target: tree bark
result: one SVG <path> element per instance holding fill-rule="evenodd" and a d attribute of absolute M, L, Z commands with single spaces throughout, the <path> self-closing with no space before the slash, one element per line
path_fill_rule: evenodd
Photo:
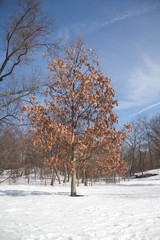
<path fill-rule="evenodd" d="M 55 168 L 55 172 L 58 179 L 59 184 L 61 184 L 61 181 L 57 168 Z"/>
<path fill-rule="evenodd" d="M 73 170 L 71 176 L 71 196 L 76 196 L 76 159 L 74 156 L 73 161 Z"/>
<path fill-rule="evenodd" d="M 65 161 L 64 165 L 64 169 L 65 173 L 64 174 L 64 178 L 63 183 L 66 183 L 67 181 L 67 176 L 68 172 L 67 169 L 67 165 Z"/>
<path fill-rule="evenodd" d="M 55 174 L 52 169 L 52 175 L 51 182 L 51 186 L 54 186 L 55 178 Z"/>
<path fill-rule="evenodd" d="M 86 179 L 85 170 L 85 168 L 83 168 L 82 173 L 82 183 L 85 183 Z"/>
<path fill-rule="evenodd" d="M 77 186 L 79 186 L 79 180 L 80 170 L 78 166 L 77 173 Z"/>
<path fill-rule="evenodd" d="M 72 175 L 71 176 L 71 196 L 76 196 L 76 171 L 73 171 Z"/>

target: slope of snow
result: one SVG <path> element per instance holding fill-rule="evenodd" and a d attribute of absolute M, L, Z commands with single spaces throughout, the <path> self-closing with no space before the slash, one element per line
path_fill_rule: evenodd
<path fill-rule="evenodd" d="M 77 188 L 77 193 L 84 195 L 80 197 L 69 197 L 70 189 L 69 185 L 57 185 L 53 187 L 49 186 L 25 185 L 10 185 L 4 184 L 0 185 L 0 239 L 3 240 L 160 240 L 160 175 L 143 179 L 133 179 L 116 185 L 110 184 L 98 183 L 91 187 L 87 187 L 81 186 Z"/>

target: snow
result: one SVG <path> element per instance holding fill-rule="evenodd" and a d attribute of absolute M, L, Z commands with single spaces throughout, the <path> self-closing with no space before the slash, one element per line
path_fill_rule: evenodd
<path fill-rule="evenodd" d="M 77 193 L 84 196 L 76 197 L 70 197 L 70 188 L 68 184 L 64 185 L 57 184 L 53 187 L 49 186 L 27 185 L 22 184 L 18 185 L 0 184 L 0 240 L 132 240 L 160 240 L 160 175 L 152 177 L 140 179 L 133 178 L 129 181 L 124 181 L 119 184 L 111 184 L 97 183 L 93 186 L 84 187 L 83 184 L 77 188 Z M 160 170 L 154 170 L 160 172 Z"/>

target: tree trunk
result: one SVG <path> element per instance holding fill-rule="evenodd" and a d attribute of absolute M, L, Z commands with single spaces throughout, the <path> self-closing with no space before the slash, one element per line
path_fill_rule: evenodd
<path fill-rule="evenodd" d="M 67 181 L 67 176 L 68 172 L 67 169 L 67 165 L 68 164 L 64 163 L 64 172 L 65 170 L 64 174 L 64 178 L 63 183 L 66 183 Z"/>
<path fill-rule="evenodd" d="M 93 186 L 93 180 L 91 176 L 90 181 L 90 185 Z"/>
<path fill-rule="evenodd" d="M 71 180 L 71 196 L 76 196 L 76 160 L 75 153 L 74 144 L 72 147 L 72 158 L 71 156 L 72 161 L 72 165 Z"/>
<path fill-rule="evenodd" d="M 68 177 L 67 182 L 71 181 L 70 180 L 70 172 L 68 172 Z"/>
<path fill-rule="evenodd" d="M 78 166 L 77 173 L 77 188 L 79 185 L 79 180 L 80 170 Z"/>
<path fill-rule="evenodd" d="M 55 174 L 52 169 L 52 175 L 51 182 L 51 186 L 54 186 L 55 178 Z"/>
<path fill-rule="evenodd" d="M 89 179 L 85 178 L 84 186 L 88 186 L 88 180 Z"/>
<path fill-rule="evenodd" d="M 82 173 L 82 183 L 86 184 L 85 183 L 86 179 L 85 168 L 83 168 Z"/>
<path fill-rule="evenodd" d="M 55 172 L 58 179 L 59 184 L 61 184 L 61 180 L 58 172 L 57 167 L 54 167 Z"/>
<path fill-rule="evenodd" d="M 28 172 L 28 185 L 30 182 L 30 177 Z"/>
<path fill-rule="evenodd" d="M 115 185 L 116 183 L 116 175 L 114 170 L 113 175 L 113 179 Z"/>
<path fill-rule="evenodd" d="M 76 171 L 75 168 L 71 176 L 71 196 L 76 196 Z"/>
<path fill-rule="evenodd" d="M 71 196 L 76 196 L 76 159 L 77 158 L 73 157 L 73 168 L 71 176 Z"/>
<path fill-rule="evenodd" d="M 56 175 L 58 179 L 58 183 L 61 184 L 61 180 L 58 172 L 57 170 Z"/>

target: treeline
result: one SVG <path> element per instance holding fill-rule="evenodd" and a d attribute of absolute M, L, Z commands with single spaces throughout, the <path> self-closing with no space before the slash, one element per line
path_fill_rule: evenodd
<path fill-rule="evenodd" d="M 34 177 L 35 180 L 40 179 L 45 182 L 47 178 L 53 186 L 55 179 L 57 179 L 59 183 L 63 182 L 65 183 L 70 180 L 70 175 L 69 168 L 67 168 L 67 164 L 60 167 L 58 169 L 49 167 L 44 165 L 44 160 L 46 153 L 43 154 L 39 152 L 32 151 L 31 144 L 31 135 L 27 133 L 19 127 L 15 125 L 3 125 L 3 131 L 1 128 L 0 139 L 0 182 L 7 179 L 9 177 L 15 181 L 16 178 L 24 176 L 27 180 L 26 181 L 30 184 L 30 176 Z M 122 158 L 128 165 L 128 174 L 131 176 L 138 172 L 142 173 L 147 170 L 153 169 L 160 168 L 160 115 L 147 120 L 146 118 L 136 120 L 131 123 L 132 128 L 132 132 L 130 133 L 130 137 L 124 144 L 122 150 Z M 88 181 L 97 180 L 102 175 L 90 174 L 90 169 L 82 170 L 77 169 L 77 180 L 78 184 L 81 180 L 87 186 Z M 123 177 L 118 171 L 112 171 L 105 176 L 107 182 L 112 181 L 116 181 L 117 176 Z M 91 164 L 94 164 L 93 160 Z"/>
<path fill-rule="evenodd" d="M 131 123 L 132 129 L 129 140 L 127 140 L 123 146 L 122 151 L 122 157 L 129 167 L 129 170 L 130 176 L 137 172 L 141 172 L 143 174 L 144 171 L 152 169 L 160 168 L 160 115 L 157 115 L 157 116 L 150 119 L 144 118 L 136 120 Z"/>
<path fill-rule="evenodd" d="M 14 125 L 3 125 L 3 129 L 0 133 L 0 183 L 1 183 L 9 179 L 11 182 L 15 183 L 18 179 L 23 178 L 29 184 L 32 180 L 37 181 L 43 181 L 44 184 L 48 184 L 54 185 L 55 180 L 59 182 L 59 184 L 69 182 L 71 179 L 71 175 L 68 156 L 61 154 L 63 158 L 67 159 L 61 165 L 47 166 L 44 160 L 49 153 L 42 150 L 32 151 L 32 136 L 25 130 L 18 126 Z M 112 162 L 112 170 L 108 171 L 106 167 L 100 171 L 98 171 L 98 165 L 96 162 L 98 154 L 94 153 L 88 161 L 88 166 L 82 167 L 81 162 L 77 166 L 76 171 L 76 175 L 77 185 L 82 182 L 86 186 L 94 181 L 97 181 L 103 177 L 106 182 L 114 182 L 114 183 L 122 177 L 126 176 L 126 165 L 122 161 L 120 166 L 115 166 Z M 100 157 L 103 161 L 107 155 L 107 151 L 105 154 L 104 150 Z M 108 161 L 108 169 L 111 163 Z M 108 174 L 103 174 L 105 170 Z M 97 167 L 97 171 L 93 170 Z"/>

